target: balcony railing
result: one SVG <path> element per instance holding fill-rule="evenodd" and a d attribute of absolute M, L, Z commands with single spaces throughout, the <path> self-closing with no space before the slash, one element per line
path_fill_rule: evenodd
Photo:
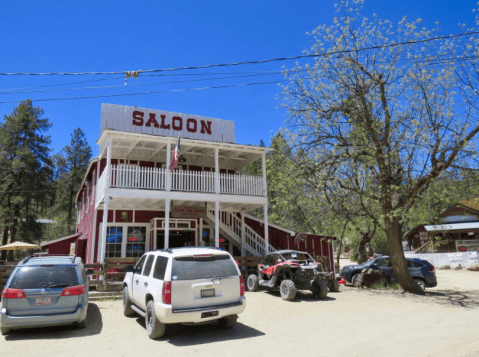
<path fill-rule="evenodd" d="M 121 188 L 131 188 L 157 190 L 166 190 L 166 174 L 167 172 L 165 168 L 153 168 L 130 165 L 111 165 L 111 174 L 110 187 Z M 215 193 L 215 172 L 202 171 L 175 170 L 171 176 L 171 190 L 175 191 Z M 258 176 L 243 175 L 219 174 L 219 190 L 220 194 L 264 196 L 263 183 L 263 178 Z M 101 176 L 97 186 L 97 197 L 100 197 L 106 186 L 106 171 L 104 171 Z"/>

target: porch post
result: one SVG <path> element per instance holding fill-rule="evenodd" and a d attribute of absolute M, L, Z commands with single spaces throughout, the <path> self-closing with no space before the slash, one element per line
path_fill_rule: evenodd
<path fill-rule="evenodd" d="M 199 218 L 199 237 L 197 245 L 200 246 L 201 246 L 201 243 L 203 239 L 203 218 Z"/>
<path fill-rule="evenodd" d="M 264 234 L 265 246 L 266 254 L 269 253 L 269 233 L 268 210 L 268 204 L 265 204 L 264 207 Z"/>
<path fill-rule="evenodd" d="M 263 183 L 263 194 L 266 198 L 267 196 L 267 184 L 266 167 L 266 153 L 263 153 L 262 156 L 262 165 Z"/>
<path fill-rule="evenodd" d="M 101 239 L 100 259 L 100 263 L 103 264 L 105 259 L 106 245 L 107 226 L 108 224 L 108 214 L 109 202 L 110 198 L 107 194 L 104 199 L 103 216 L 102 226 Z"/>
<path fill-rule="evenodd" d="M 164 240 L 164 248 L 167 249 L 169 248 L 169 227 L 170 205 L 171 199 L 166 199 L 165 202 L 165 221 Z"/>
<path fill-rule="evenodd" d="M 219 194 L 220 192 L 220 188 L 219 169 L 219 149 L 217 148 L 215 148 L 215 190 L 216 194 Z"/>
<path fill-rule="evenodd" d="M 98 211 L 96 205 L 97 196 L 98 188 L 98 183 L 100 176 L 100 168 L 101 160 L 100 158 L 97 162 L 96 169 L 95 189 L 94 196 L 94 201 L 93 208 L 95 209 L 93 221 L 93 230 L 91 243 L 90 262 L 90 263 L 94 263 L 95 259 L 95 246 L 97 237 L 96 236 L 97 215 Z"/>
<path fill-rule="evenodd" d="M 245 256 L 246 255 L 245 242 L 245 223 L 244 216 L 245 210 L 243 209 L 241 209 L 241 256 Z"/>
<path fill-rule="evenodd" d="M 219 216 L 220 212 L 219 211 L 219 201 L 216 201 L 215 204 L 215 247 L 219 248 Z"/>
<path fill-rule="evenodd" d="M 171 191 L 171 184 L 172 174 L 169 168 L 170 167 L 171 159 L 171 147 L 170 143 L 167 144 L 166 161 L 166 170 L 165 168 L 166 176 L 166 188 L 165 186 L 166 191 Z M 166 238 L 166 232 L 165 234 L 165 240 Z"/>

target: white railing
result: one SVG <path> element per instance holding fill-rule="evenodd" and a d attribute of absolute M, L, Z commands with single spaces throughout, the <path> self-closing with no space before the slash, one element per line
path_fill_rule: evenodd
<path fill-rule="evenodd" d="M 106 170 L 105 170 L 100 177 L 97 183 L 95 199 L 95 204 L 97 207 L 102 199 L 103 199 L 105 190 L 106 188 Z"/>
<path fill-rule="evenodd" d="M 263 178 L 258 176 L 242 175 L 236 175 L 226 174 L 220 173 L 220 193 L 232 194 L 264 196 L 263 185 Z"/>
<path fill-rule="evenodd" d="M 172 175 L 172 184 L 171 189 L 177 191 L 201 192 L 214 193 L 215 191 L 215 174 L 211 172 L 202 171 L 175 170 Z"/>
<path fill-rule="evenodd" d="M 265 242 L 264 238 L 254 231 L 254 230 L 245 223 L 245 249 L 251 254 L 257 256 L 262 256 L 268 253 L 277 250 L 268 243 Z M 241 220 L 236 213 L 232 212 L 220 211 L 220 227 L 241 246 Z M 208 211 L 207 214 L 208 218 L 213 221 L 215 220 L 214 211 Z M 265 248 L 268 247 L 268 250 Z"/>
<path fill-rule="evenodd" d="M 157 168 L 143 167 L 134 165 L 112 164 L 110 186 L 118 188 L 128 188 L 155 189 L 162 190 L 166 189 L 166 174 L 167 172 L 165 168 Z M 207 171 L 196 171 L 180 170 L 176 169 L 171 176 L 171 190 L 178 191 L 215 193 L 215 173 Z M 227 194 L 259 196 L 264 196 L 263 183 L 262 177 L 243 175 L 219 174 L 220 194 Z M 99 180 L 97 188 L 97 197 L 100 197 L 106 186 L 106 171 L 104 171 Z"/>
<path fill-rule="evenodd" d="M 165 189 L 166 176 L 164 168 L 157 168 L 143 167 L 131 165 L 111 165 L 111 187 L 153 189 Z"/>

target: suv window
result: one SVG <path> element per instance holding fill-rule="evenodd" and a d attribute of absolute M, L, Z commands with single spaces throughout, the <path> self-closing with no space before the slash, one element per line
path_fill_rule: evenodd
<path fill-rule="evenodd" d="M 144 255 L 137 264 L 134 269 L 134 274 L 141 274 L 142 269 L 146 259 L 146 255 Z"/>
<path fill-rule="evenodd" d="M 150 255 L 147 260 L 142 275 L 147 276 L 149 276 L 153 263 L 154 259 L 154 256 L 152 255 Z"/>
<path fill-rule="evenodd" d="M 168 262 L 168 258 L 163 256 L 158 256 L 156 262 L 153 274 L 153 278 L 161 280 L 164 280 L 165 273 L 167 264 Z"/>
<path fill-rule="evenodd" d="M 178 257 L 173 259 L 172 272 L 172 280 L 191 280 L 198 279 L 217 278 L 233 276 L 238 276 L 236 265 L 230 257 L 226 255 L 216 255 L 218 256 L 206 257 Z"/>
<path fill-rule="evenodd" d="M 79 280 L 75 266 L 55 266 L 51 265 L 49 266 L 31 266 L 19 268 L 13 277 L 9 287 L 13 289 L 39 289 L 53 287 L 63 287 L 79 285 Z"/>

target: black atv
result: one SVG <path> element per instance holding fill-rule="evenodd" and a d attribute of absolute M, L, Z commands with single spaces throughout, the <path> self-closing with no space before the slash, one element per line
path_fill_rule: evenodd
<path fill-rule="evenodd" d="M 335 292 L 339 290 L 339 285 L 333 274 L 321 271 L 321 264 L 317 263 L 307 252 L 296 251 L 292 250 L 282 250 L 269 253 L 258 266 L 258 275 L 252 274 L 247 277 L 247 287 L 249 291 L 257 291 L 260 289 L 275 291 L 279 290 L 282 298 L 288 301 L 294 300 L 296 295 L 297 290 L 310 290 L 316 298 L 324 299 L 327 295 L 328 289 Z"/>

